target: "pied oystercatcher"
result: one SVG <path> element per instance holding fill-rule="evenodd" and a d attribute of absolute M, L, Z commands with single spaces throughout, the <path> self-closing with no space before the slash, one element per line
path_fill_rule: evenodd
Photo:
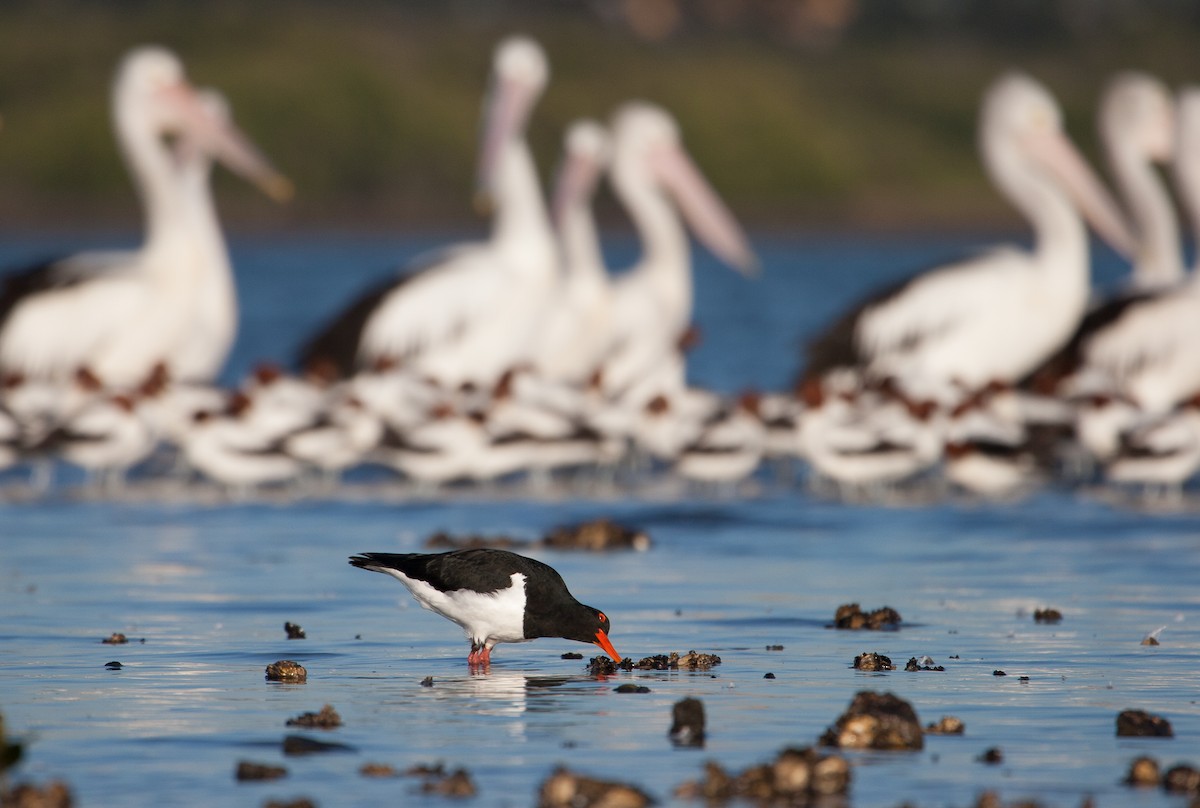
<path fill-rule="evenodd" d="M 363 553 L 349 558 L 350 565 L 394 576 L 406 586 L 421 606 L 446 617 L 464 628 L 472 644 L 468 659 L 470 666 L 488 666 L 492 647 L 501 642 L 523 642 L 542 637 L 557 637 L 596 644 L 618 663 L 621 659 L 608 639 L 611 622 L 603 612 L 580 603 L 571 595 L 558 572 L 541 562 L 507 551 L 495 549 L 468 549 L 434 554 Z"/>

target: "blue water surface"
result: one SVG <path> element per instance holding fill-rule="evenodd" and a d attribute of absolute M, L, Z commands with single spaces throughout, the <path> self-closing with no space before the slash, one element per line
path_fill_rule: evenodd
<path fill-rule="evenodd" d="M 909 701 L 925 723 L 953 714 L 967 724 L 964 736 L 929 737 L 919 753 L 852 753 L 851 805 L 964 806 L 991 788 L 1008 801 L 1031 796 L 1047 805 L 1184 806 L 1188 800 L 1120 783 L 1135 756 L 1200 765 L 1200 515 L 1186 504 L 1167 513 L 1084 490 L 1049 487 L 1019 502 L 989 503 L 937 495 L 913 503 L 849 504 L 824 499 L 790 476 L 767 475 L 742 491 L 692 489 L 662 480 L 628 491 L 506 487 L 419 498 L 350 485 L 318 497 L 215 500 L 187 493 L 96 500 L 65 486 L 38 500 L 0 503 L 0 713 L 27 749 L 16 780 L 65 779 L 81 805 L 261 805 L 269 799 L 306 796 L 320 805 L 448 805 L 448 798 L 420 793 L 419 778 L 363 778 L 362 764 L 465 766 L 479 791 L 472 806 L 527 806 L 555 766 L 638 785 L 666 805 L 690 805 L 672 794 L 713 759 L 732 772 L 772 759 L 783 747 L 812 745 L 860 690 L 889 691 Z M 501 534 L 533 540 L 555 526 L 600 516 L 646 529 L 654 544 L 646 553 L 533 552 L 559 570 L 577 597 L 611 616 L 616 650 L 632 657 L 693 649 L 722 656 L 710 672 L 634 672 L 600 680 L 585 673 L 592 647 L 554 639 L 499 647 L 486 676 L 467 672 L 467 643 L 455 626 L 417 606 L 399 583 L 345 563 L 357 551 L 417 551 L 432 532 Z M 765 274 L 750 282 L 697 255 L 697 318 L 705 336 L 688 370 L 694 382 L 722 391 L 785 388 L 799 369 L 799 346 L 842 307 L 874 286 L 979 245 L 975 239 L 836 239 L 805 235 L 758 239 Z M 224 380 L 232 384 L 259 360 L 287 361 L 306 333 L 370 280 L 439 242 L 439 238 L 345 236 L 233 240 L 244 323 Z M 703 700 L 710 728 L 704 749 L 675 749 L 667 739 L 672 704 L 687 695 Z M 893 606 L 905 619 L 897 633 L 840 632 L 827 628 L 838 605 Z M 85 237 L 0 239 L 0 262 L 6 265 L 90 243 Z M 1170 719 L 1174 739 L 1118 739 L 1114 719 L 1130 707 Z M 862 651 L 882 652 L 898 663 L 928 654 L 943 672 L 861 674 L 849 665 Z M 280 743 L 287 734 L 304 734 L 351 747 L 328 755 L 284 756 Z M 329 703 L 345 724 L 330 733 L 286 727 L 287 719 Z M 265 783 L 238 783 L 233 772 L 242 760 L 286 766 L 287 778 Z M 263 668 L 280 658 L 299 661 L 309 670 L 306 684 L 268 684 Z M 633 243 L 615 236 L 607 246 L 615 264 L 632 260 Z M 1096 276 L 1115 283 L 1122 266 L 1101 253 Z M 1031 611 L 1044 606 L 1063 611 L 1061 624 L 1036 624 Z M 284 621 L 303 625 L 307 640 L 285 640 Z M 651 692 L 619 695 L 614 687 L 631 680 Z M 999 766 L 977 760 L 989 747 L 1003 750 Z M 117 630 L 132 639 L 126 646 L 99 643 Z M 1160 646 L 1140 644 L 1157 630 Z"/>

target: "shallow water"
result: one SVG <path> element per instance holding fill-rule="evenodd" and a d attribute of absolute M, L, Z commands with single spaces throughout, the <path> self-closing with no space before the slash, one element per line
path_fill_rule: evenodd
<path fill-rule="evenodd" d="M 363 486 L 296 501 L 218 502 L 146 488 L 122 502 L 87 500 L 69 485 L 41 501 L 0 504 L 0 713 L 28 745 L 18 779 L 67 779 L 82 805 L 261 804 L 269 798 L 307 796 L 321 805 L 448 804 L 445 797 L 420 795 L 418 779 L 367 779 L 356 773 L 364 762 L 466 766 L 479 790 L 474 805 L 527 806 L 555 765 L 636 784 L 671 806 L 673 790 L 714 758 L 731 771 L 769 760 L 785 745 L 811 745 L 862 689 L 890 691 L 910 701 L 924 723 L 954 714 L 967 724 L 964 737 L 929 737 L 921 753 L 851 754 L 853 805 L 968 805 L 983 789 L 1073 807 L 1091 794 L 1099 805 L 1185 805 L 1185 799 L 1129 789 L 1119 782 L 1136 755 L 1200 765 L 1200 515 L 1189 509 L 1164 514 L 1115 504 L 1091 492 L 1049 488 L 1021 502 L 991 504 L 937 497 L 917 505 L 851 505 L 823 500 L 795 482 L 768 477 L 740 493 L 686 490 L 665 481 L 594 497 L 567 490 L 495 489 L 425 500 Z M 465 641 L 456 627 L 418 608 L 399 583 L 348 566 L 352 552 L 416 550 L 436 530 L 536 538 L 555 525 L 604 515 L 646 529 L 655 543 L 648 553 L 535 553 L 560 571 L 578 598 L 610 614 L 616 650 L 631 657 L 694 649 L 721 655 L 723 663 L 708 673 L 633 672 L 602 681 L 585 674 L 592 647 L 554 639 L 497 648 L 489 675 L 468 674 Z M 784 386 L 797 368 L 796 345 L 843 304 L 879 281 L 967 246 L 906 240 L 868 244 L 776 239 L 763 248 L 764 277 L 752 285 L 700 260 L 696 307 L 706 339 L 693 360 L 694 379 L 721 390 Z M 429 244 L 379 239 L 234 244 L 246 323 L 228 375 L 231 382 L 261 357 L 284 358 L 314 322 L 384 266 Z M 710 736 L 703 750 L 675 749 L 667 739 L 672 704 L 687 695 L 705 702 Z M 897 608 L 905 620 L 899 632 L 855 633 L 826 629 L 839 603 Z M 1115 715 L 1128 707 L 1148 710 L 1172 721 L 1174 739 L 1116 738 Z M 945 672 L 860 674 L 849 665 L 863 650 L 887 654 L 898 664 L 927 653 Z M 293 732 L 346 744 L 352 752 L 283 756 L 280 741 Z M 333 704 L 346 724 L 332 733 L 286 727 L 286 719 Z M 233 771 L 240 760 L 284 765 L 289 776 L 270 783 L 237 783 Z M 296 659 L 309 670 L 306 685 L 267 684 L 262 670 L 277 659 Z M 32 257 L 57 244 L 8 240 L 0 259 Z M 1037 625 L 1031 611 L 1048 605 L 1064 612 L 1062 624 Z M 991 746 L 1003 749 L 1004 763 L 988 766 L 975 759 Z M 647 685 L 649 694 L 617 694 L 612 688 L 628 680 Z M 283 622 L 302 624 L 309 639 L 286 641 Z M 114 630 L 132 638 L 127 646 L 100 645 Z M 1160 647 L 1141 646 L 1140 639 L 1162 626 Z M 559 658 L 567 650 L 585 653 L 583 662 Z"/>

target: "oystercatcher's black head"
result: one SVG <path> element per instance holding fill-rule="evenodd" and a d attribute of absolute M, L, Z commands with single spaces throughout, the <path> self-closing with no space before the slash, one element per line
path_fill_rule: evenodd
<path fill-rule="evenodd" d="M 612 627 L 609 618 L 599 610 L 575 601 L 564 588 L 562 592 L 563 599 L 553 601 L 537 601 L 526 606 L 525 631 L 527 637 L 558 637 L 597 645 L 616 662 L 621 662 L 621 657 L 614 649 L 608 637 Z"/>

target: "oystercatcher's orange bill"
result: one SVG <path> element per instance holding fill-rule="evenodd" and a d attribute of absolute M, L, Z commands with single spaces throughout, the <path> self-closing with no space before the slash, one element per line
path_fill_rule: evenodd
<path fill-rule="evenodd" d="M 606 634 L 603 630 L 597 630 L 595 644 L 604 650 L 612 659 L 616 663 L 620 663 L 622 658 L 615 650 L 612 645 Z"/>

